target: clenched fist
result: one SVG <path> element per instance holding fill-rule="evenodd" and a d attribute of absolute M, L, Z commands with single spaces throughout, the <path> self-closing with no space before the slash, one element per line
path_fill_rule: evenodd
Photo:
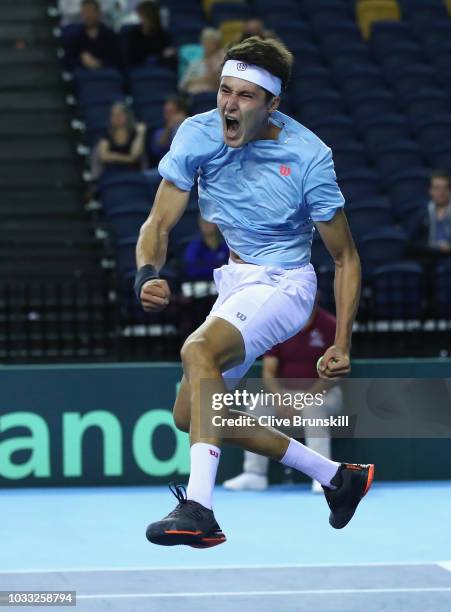
<path fill-rule="evenodd" d="M 147 312 L 158 312 L 164 309 L 169 304 L 170 296 L 170 290 L 167 281 L 162 279 L 153 279 L 148 281 L 142 286 L 140 296 L 142 307 Z"/>

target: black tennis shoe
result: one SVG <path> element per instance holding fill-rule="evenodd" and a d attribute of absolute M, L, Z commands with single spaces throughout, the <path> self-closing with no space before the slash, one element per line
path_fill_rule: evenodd
<path fill-rule="evenodd" d="M 179 502 L 174 510 L 161 520 L 151 524 L 147 527 L 146 536 L 150 542 L 164 546 L 187 545 L 196 548 L 207 548 L 221 544 L 227 540 L 216 521 L 212 510 L 206 508 L 196 501 L 187 500 L 185 487 L 171 484 L 168 486 Z"/>
<path fill-rule="evenodd" d="M 323 486 L 324 493 L 331 512 L 330 511 L 329 524 L 336 529 L 341 529 L 347 525 L 353 516 L 359 503 L 366 494 L 371 486 L 374 476 L 374 464 L 367 465 L 342 463 L 331 481 L 331 485 L 335 485 L 336 489 Z"/>

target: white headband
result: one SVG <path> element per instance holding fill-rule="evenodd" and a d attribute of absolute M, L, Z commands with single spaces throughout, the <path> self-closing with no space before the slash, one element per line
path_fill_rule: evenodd
<path fill-rule="evenodd" d="M 281 92 L 281 79 L 271 74 L 271 73 L 264 69 L 255 65 L 249 64 L 232 59 L 225 62 L 222 72 L 221 78 L 227 76 L 236 77 L 256 84 L 267 90 L 275 96 L 279 96 Z"/>

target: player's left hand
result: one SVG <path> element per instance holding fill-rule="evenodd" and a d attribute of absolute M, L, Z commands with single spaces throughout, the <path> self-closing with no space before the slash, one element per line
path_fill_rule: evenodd
<path fill-rule="evenodd" d="M 320 378 L 325 379 L 336 379 L 349 374 L 351 370 L 349 351 L 335 345 L 328 348 L 319 362 L 317 370 Z"/>

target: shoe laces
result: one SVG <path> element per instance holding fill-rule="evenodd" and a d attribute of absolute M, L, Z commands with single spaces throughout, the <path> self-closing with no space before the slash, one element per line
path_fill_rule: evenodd
<path fill-rule="evenodd" d="M 177 518 L 181 513 L 185 517 L 192 518 L 196 520 L 200 520 L 205 516 L 201 509 L 201 505 L 194 501 L 187 499 L 186 488 L 182 485 L 178 485 L 172 482 L 168 484 L 170 490 L 179 502 L 175 509 L 172 512 L 168 514 L 167 518 Z"/>

